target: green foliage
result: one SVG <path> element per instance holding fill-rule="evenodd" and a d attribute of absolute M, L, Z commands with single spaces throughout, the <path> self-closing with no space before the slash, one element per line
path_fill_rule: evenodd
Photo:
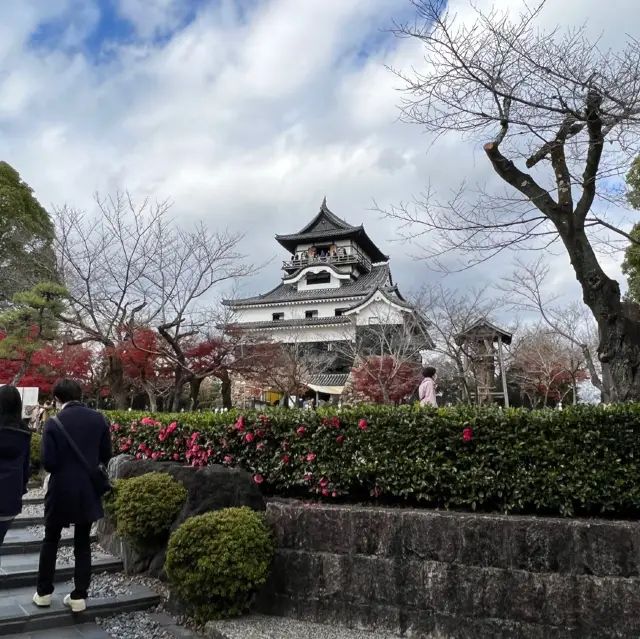
<path fill-rule="evenodd" d="M 265 582 L 274 552 L 273 541 L 262 516 L 248 507 L 226 509 L 207 513 L 187 520 L 170 538 L 165 566 L 170 583 L 181 600 L 191 607 L 196 618 L 200 621 L 241 615 L 246 609 L 251 595 L 257 587 Z"/>
<path fill-rule="evenodd" d="M 281 495 L 364 501 L 377 497 L 386 503 L 543 514 L 640 516 L 640 405 L 576 406 L 561 411 L 462 407 L 427 409 L 411 406 L 360 406 L 335 412 L 285 409 L 246 412 L 239 423 L 237 413 L 156 415 L 158 423 L 141 424 L 141 414 L 112 413 L 114 449 L 160 460 L 174 460 L 195 465 L 218 464 L 243 468 L 267 491 Z M 472 430 L 471 441 L 464 441 L 463 432 L 468 425 Z"/>
<path fill-rule="evenodd" d="M 103 498 L 103 507 L 105 514 L 116 518 L 116 502 L 118 493 L 120 486 L 127 480 L 120 479 L 116 479 L 111 482 L 112 486 L 112 490 L 105 494 Z"/>
<path fill-rule="evenodd" d="M 640 244 L 636 244 L 631 242 L 625 251 L 625 255 L 622 267 L 622 271 L 627 277 L 628 289 L 627 296 L 632 300 L 640 303 Z M 636 223 L 629 234 L 640 243 L 640 223 Z"/>
<path fill-rule="evenodd" d="M 54 236 L 54 227 L 49 215 L 33 195 L 33 191 L 21 178 L 18 172 L 3 160 L 0 164 L 0 253 L 2 257 L 2 264 L 0 268 L 0 300 L 9 300 L 16 292 L 33 286 L 36 282 L 44 280 L 55 280 L 55 259 L 52 247 Z"/>
<path fill-rule="evenodd" d="M 627 296 L 632 300 L 640 303 L 640 245 L 631 241 L 625 252 L 624 260 L 622 266 L 622 272 L 627 276 L 628 288 Z M 627 187 L 627 198 L 631 207 L 640 211 L 640 155 L 634 161 L 630 170 L 626 177 Z M 640 243 L 640 223 L 636 223 L 629 234 Z"/>
<path fill-rule="evenodd" d="M 119 483 L 115 497 L 115 514 L 117 525 L 117 534 L 130 540 L 139 547 L 160 542 L 168 535 L 170 528 L 186 501 L 187 493 L 182 483 L 165 473 L 150 473 L 137 477 L 128 479 Z"/>
<path fill-rule="evenodd" d="M 64 303 L 67 293 L 65 287 L 49 282 L 44 282 L 36 285 L 29 290 L 14 295 L 12 301 L 12 307 L 0 314 L 0 330 L 5 336 L 0 342 L 0 358 L 22 361 L 24 371 L 28 367 L 31 356 L 46 344 L 54 340 L 57 335 L 58 317 L 64 308 Z"/>
<path fill-rule="evenodd" d="M 33 433 L 31 438 L 30 453 L 30 460 L 31 474 L 34 475 L 40 471 L 41 467 L 41 446 L 42 440 L 41 436 L 37 433 Z"/>

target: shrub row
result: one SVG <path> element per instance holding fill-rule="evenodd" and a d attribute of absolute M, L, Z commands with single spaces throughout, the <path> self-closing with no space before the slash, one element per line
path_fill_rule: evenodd
<path fill-rule="evenodd" d="M 177 461 L 194 465 L 220 464 L 245 468 L 271 494 L 355 500 L 375 499 L 388 503 L 546 514 L 638 516 L 640 505 L 640 405 L 623 405 L 610 407 L 577 406 L 560 411 L 459 407 L 435 410 L 417 407 L 360 406 L 336 412 L 280 409 L 262 412 L 188 414 L 147 416 L 130 412 L 110 413 L 115 452 L 125 452 L 147 458 Z"/>

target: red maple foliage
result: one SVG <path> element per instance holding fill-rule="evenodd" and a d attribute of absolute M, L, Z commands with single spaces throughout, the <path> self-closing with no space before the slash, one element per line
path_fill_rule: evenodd
<path fill-rule="evenodd" d="M 359 367 L 352 369 L 353 390 L 370 402 L 385 404 L 401 402 L 404 398 L 413 394 L 420 382 L 420 367 L 416 364 L 398 361 L 391 355 L 379 357 L 370 357 L 362 361 Z"/>
<path fill-rule="evenodd" d="M 19 385 L 23 387 L 39 387 L 41 396 L 49 396 L 57 379 L 64 377 L 70 377 L 77 380 L 86 387 L 90 381 L 93 355 L 90 350 L 81 346 L 57 345 L 48 344 L 33 354 L 29 367 L 20 381 Z M 21 366 L 23 362 L 6 359 L 0 359 L 0 384 L 10 384 Z"/>

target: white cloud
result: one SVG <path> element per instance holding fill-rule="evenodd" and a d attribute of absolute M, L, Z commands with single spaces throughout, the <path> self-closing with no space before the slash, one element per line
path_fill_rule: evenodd
<path fill-rule="evenodd" d="M 463 176 L 472 184 L 493 178 L 480 147 L 449 137 L 430 148 L 430 142 L 417 127 L 396 122 L 399 81 L 383 65 L 407 69 L 423 60 L 415 41 L 388 39 L 375 51 L 367 51 L 392 19 L 411 7 L 401 0 L 263 0 L 243 12 L 233 0 L 201 2 L 194 21 L 182 28 L 188 3 L 182 0 L 119 0 L 119 10 L 137 31 L 138 39 L 112 47 L 110 58 L 95 57 L 76 48 L 81 36 L 95 27 L 99 0 L 83 2 L 83 13 L 66 29 L 61 49 L 33 48 L 27 42 L 40 22 L 74 13 L 79 5 L 73 0 L 23 0 L 8 7 L 0 27 L 0 140 L 5 158 L 19 170 L 44 203 L 90 206 L 92 193 L 127 188 L 138 194 L 173 198 L 175 217 L 246 231 L 246 249 L 260 260 L 280 253 L 272 234 L 296 230 L 315 213 L 324 194 L 334 212 L 357 224 L 363 220 L 372 235 L 392 257 L 395 277 L 406 290 L 435 275 L 409 259 L 407 247 L 393 242 L 393 224 L 370 213 L 373 199 L 384 206 L 418 195 L 428 181 L 443 193 L 457 186 Z M 617 34 L 631 30 L 634 14 L 628 1 L 549 0 L 546 20 L 580 24 L 586 17 Z M 486 266 L 453 279 L 459 285 L 495 275 L 496 267 Z M 277 262 L 247 288 L 264 289 L 278 280 Z M 573 292 L 572 273 L 564 266 L 559 276 Z M 465 6 L 467 0 L 451 0 L 452 9 Z M 171 37 L 156 38 L 181 26 Z"/>

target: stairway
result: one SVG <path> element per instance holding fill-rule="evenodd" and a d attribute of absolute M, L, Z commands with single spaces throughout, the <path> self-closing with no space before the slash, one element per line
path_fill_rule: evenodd
<path fill-rule="evenodd" d="M 62 603 L 63 596 L 71 590 L 69 583 L 73 575 L 73 565 L 59 560 L 56 576 L 56 590 L 51 608 L 37 608 L 32 602 L 35 587 L 42 531 L 29 528 L 44 525 L 42 497 L 28 495 L 24 502 L 25 514 L 16 518 L 0 551 L 0 636 L 27 639 L 111 639 L 111 636 L 92 623 L 96 617 L 104 617 L 120 613 L 147 610 L 159 604 L 161 599 L 158 594 L 146 587 L 135 584 L 127 584 L 128 594 L 110 597 L 90 599 L 86 611 L 78 614 L 71 613 Z M 100 552 L 93 552 L 93 574 L 121 572 L 122 568 L 121 560 Z M 61 542 L 62 553 L 70 553 L 72 544 L 72 530 L 64 532 Z"/>

